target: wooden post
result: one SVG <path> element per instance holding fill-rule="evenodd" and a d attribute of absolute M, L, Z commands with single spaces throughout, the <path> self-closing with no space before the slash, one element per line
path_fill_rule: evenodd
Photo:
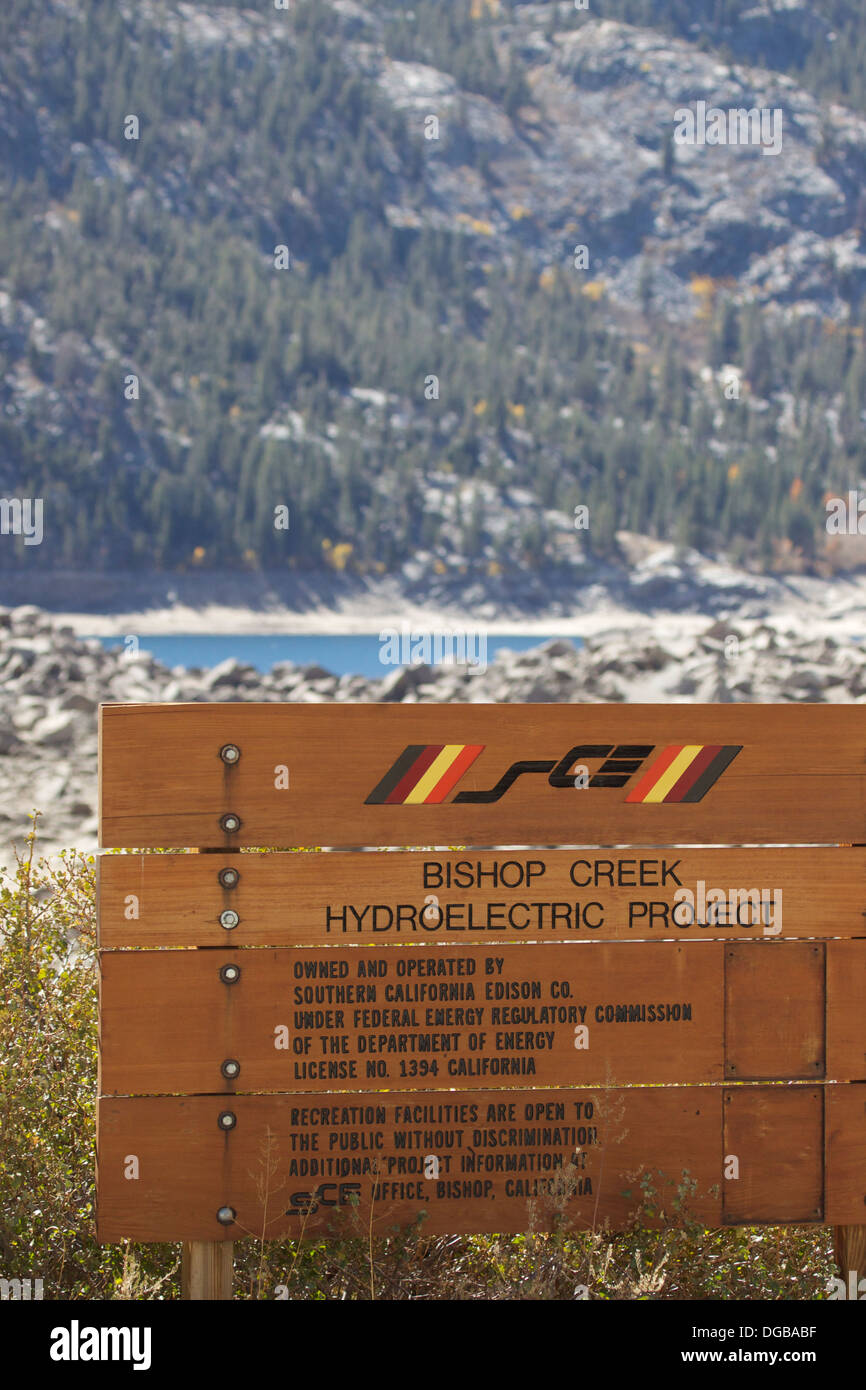
<path fill-rule="evenodd" d="M 232 1299 L 233 1270 L 233 1241 L 191 1241 L 182 1243 L 181 1280 L 181 1299 L 192 1301 L 224 1301 Z M 192 849 L 191 853 L 220 853 L 220 850 Z"/>
<path fill-rule="evenodd" d="M 847 1297 L 859 1298 L 858 1285 L 861 1280 L 866 1281 L 866 1225 L 834 1227 L 834 1254 L 840 1276 L 844 1283 Z"/>
<path fill-rule="evenodd" d="M 833 1227 L 834 1255 L 840 1276 L 844 1283 L 847 1297 L 859 1298 L 858 1284 L 860 1280 L 866 1280 L 866 1225 L 851 1225 Z M 863 842 L 856 842 L 855 848 L 863 848 Z M 863 942 L 863 949 L 866 949 L 866 938 L 862 938 Z"/>
<path fill-rule="evenodd" d="M 182 1243 L 181 1294 L 182 1299 L 199 1301 L 232 1300 L 233 1260 L 233 1243 L 226 1241 L 195 1241 Z"/>

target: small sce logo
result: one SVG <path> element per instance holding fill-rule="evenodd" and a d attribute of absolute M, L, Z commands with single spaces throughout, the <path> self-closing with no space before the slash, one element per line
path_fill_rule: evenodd
<path fill-rule="evenodd" d="M 327 1207 L 348 1206 L 351 1202 L 352 1195 L 360 1197 L 361 1187 L 359 1183 L 342 1182 L 338 1183 L 323 1183 L 310 1191 L 296 1191 L 291 1194 L 291 1203 L 287 1210 L 287 1215 L 310 1215 L 316 1212 L 320 1206 Z"/>
<path fill-rule="evenodd" d="M 482 790 L 457 792 L 451 803 L 487 804 L 499 801 L 519 777 L 529 774 L 545 775 L 550 787 L 575 789 L 575 768 L 600 760 L 600 765 L 584 785 L 590 788 L 624 788 L 631 783 L 624 800 L 630 803 L 692 803 L 700 801 L 742 750 L 742 745 L 670 745 L 656 752 L 655 745 L 574 745 L 561 759 L 522 760 L 512 763 L 492 787 Z M 442 804 L 481 753 L 486 745 L 411 745 L 407 746 L 366 799 L 365 805 Z"/>

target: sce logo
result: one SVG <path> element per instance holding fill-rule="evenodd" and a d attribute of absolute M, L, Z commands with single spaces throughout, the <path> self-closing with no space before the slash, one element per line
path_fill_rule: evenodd
<path fill-rule="evenodd" d="M 352 1193 L 359 1196 L 362 1186 L 358 1183 L 341 1182 L 321 1184 L 311 1191 L 299 1191 L 291 1194 L 291 1203 L 285 1214 L 290 1215 L 297 1214 L 310 1215 L 317 1211 L 319 1206 L 332 1207 L 349 1205 Z M 325 1195 L 329 1192 L 336 1192 L 336 1197 Z"/>
<path fill-rule="evenodd" d="M 670 745 L 659 749 L 647 744 L 589 744 L 573 745 L 561 758 L 523 759 L 513 762 L 490 788 L 457 791 L 450 804 L 490 804 L 498 802 L 520 777 L 542 775 L 553 788 L 629 789 L 623 799 L 630 803 L 692 803 L 700 801 L 742 750 L 742 745 Z M 485 745 L 413 745 L 407 746 L 366 799 L 366 805 L 427 805 L 443 803 L 485 748 Z M 600 766 L 592 773 L 585 764 L 589 761 L 600 761 Z"/>

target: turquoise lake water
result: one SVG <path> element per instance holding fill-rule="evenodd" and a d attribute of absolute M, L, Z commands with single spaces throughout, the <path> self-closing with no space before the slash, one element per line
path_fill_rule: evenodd
<path fill-rule="evenodd" d="M 264 672 L 280 661 L 288 661 L 301 665 L 317 664 L 336 675 L 356 674 L 369 678 L 383 677 L 392 668 L 381 663 L 379 634 L 325 635 L 241 635 L 157 634 L 139 638 L 140 648 L 169 667 L 211 668 L 231 656 Z M 553 639 L 555 635 L 543 636 L 509 635 L 490 635 L 487 639 L 486 659 L 489 665 L 498 650 L 524 651 Z M 122 638 L 100 638 L 106 648 L 124 646 Z M 581 644 L 579 638 L 563 638 L 573 643 L 578 648 Z"/>

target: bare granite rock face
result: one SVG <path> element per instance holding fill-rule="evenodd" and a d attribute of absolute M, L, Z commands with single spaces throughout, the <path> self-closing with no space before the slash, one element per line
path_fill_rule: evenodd
<path fill-rule="evenodd" d="M 389 669 L 379 681 L 281 662 L 265 674 L 231 658 L 210 671 L 169 669 L 142 652 L 130 657 L 123 648 L 105 650 L 97 640 L 76 638 L 70 629 L 35 607 L 0 610 L 0 774 L 5 792 L 0 810 L 0 869 L 13 863 L 13 845 L 23 849 L 30 811 L 40 810 L 40 846 L 47 853 L 69 846 L 92 852 L 97 839 L 97 703 L 129 701 L 429 702 L 845 702 L 866 702 L 866 647 L 847 639 L 777 627 L 762 619 L 715 620 L 696 636 L 664 636 L 621 629 L 588 638 L 580 649 L 568 641 L 551 641 L 527 652 L 500 651 L 485 669 L 447 665 Z"/>
<path fill-rule="evenodd" d="M 833 316 L 844 311 L 837 290 L 839 265 L 859 284 L 866 284 L 866 251 L 859 230 L 857 208 L 866 148 L 866 119 L 846 108 L 821 102 L 787 76 L 754 64 L 771 29 L 780 23 L 779 7 L 756 6 L 748 24 L 718 35 L 738 60 L 725 62 L 698 44 L 611 20 L 593 18 L 577 30 L 549 33 L 546 7 L 520 6 L 508 34 L 527 65 L 533 105 L 510 118 L 486 97 L 460 90 L 451 77 L 423 64 L 388 61 L 376 42 L 366 44 L 356 60 L 377 77 L 384 94 L 419 133 L 428 114 L 440 120 L 439 142 L 431 142 L 422 195 L 396 183 L 389 215 L 396 225 L 463 225 L 467 234 L 491 238 L 500 246 L 516 239 L 544 264 L 569 264 L 573 246 L 583 243 L 589 250 L 588 273 L 624 304 L 635 302 L 641 263 L 653 266 L 653 302 L 671 320 L 687 321 L 700 309 L 689 282 L 710 271 L 750 298 L 818 309 Z M 779 112 L 780 149 L 774 154 L 755 145 L 674 144 L 664 160 L 680 111 L 701 101 L 710 109 Z M 782 39 L 794 50 L 822 23 L 802 6 L 790 5 Z M 484 151 L 489 178 L 479 175 L 470 151 Z"/>

